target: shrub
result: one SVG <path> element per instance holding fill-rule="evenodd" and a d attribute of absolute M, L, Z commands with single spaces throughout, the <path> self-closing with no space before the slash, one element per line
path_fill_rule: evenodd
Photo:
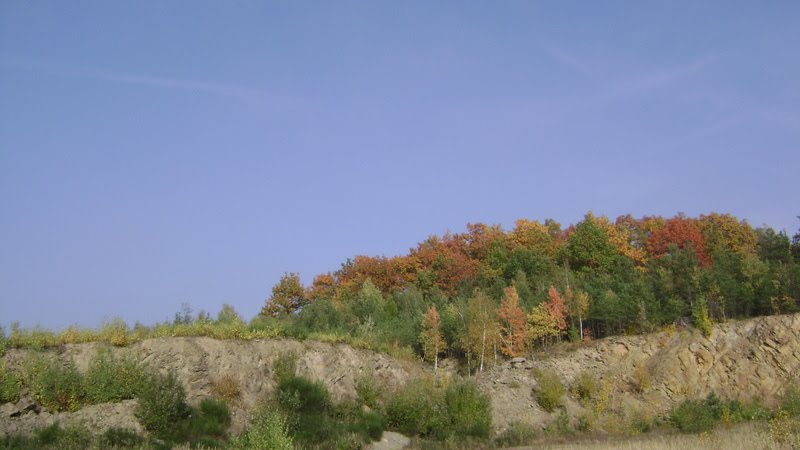
<path fill-rule="evenodd" d="M 440 433 L 444 432 L 448 421 L 445 412 L 444 400 L 440 392 L 435 389 L 432 383 L 426 380 L 416 380 L 409 383 L 394 396 L 386 406 L 387 420 L 390 426 L 405 434 L 412 434 L 429 435 L 436 431 Z"/>
<path fill-rule="evenodd" d="M 704 336 L 709 337 L 713 330 L 713 325 L 709 316 L 709 311 L 708 304 L 704 298 L 702 297 L 697 299 L 692 307 L 692 324 L 702 332 Z"/>
<path fill-rule="evenodd" d="M 35 434 L 37 443 L 43 448 L 50 448 L 62 450 L 83 450 L 90 447 L 92 440 L 92 436 L 89 430 L 83 427 L 71 426 L 62 429 L 59 424 L 55 424 L 38 430 Z"/>
<path fill-rule="evenodd" d="M 8 402 L 16 402 L 19 398 L 21 382 L 17 374 L 9 369 L 0 361 L 0 404 Z"/>
<path fill-rule="evenodd" d="M 330 405 L 330 395 L 324 385 L 320 382 L 314 382 L 302 377 L 292 376 L 280 382 L 277 387 L 277 398 L 280 405 L 286 412 L 305 413 L 323 413 Z"/>
<path fill-rule="evenodd" d="M 141 446 L 144 442 L 144 438 L 132 430 L 124 428 L 109 428 L 98 439 L 100 448 L 128 448 Z"/>
<path fill-rule="evenodd" d="M 535 429 L 532 426 L 516 421 L 511 422 L 506 430 L 496 438 L 495 442 L 498 447 L 516 447 L 528 445 L 536 438 L 537 434 Z"/>
<path fill-rule="evenodd" d="M 588 372 L 581 372 L 573 381 L 570 390 L 573 395 L 580 400 L 587 401 L 591 400 L 595 395 L 597 388 L 597 382 L 594 376 Z"/>
<path fill-rule="evenodd" d="M 230 405 L 236 404 L 239 400 L 241 396 L 240 384 L 237 378 L 230 374 L 226 374 L 212 381 L 210 390 L 213 396 L 224 401 Z"/>
<path fill-rule="evenodd" d="M 31 374 L 30 389 L 33 397 L 43 406 L 60 411 L 73 411 L 79 408 L 84 399 L 83 379 L 72 361 L 63 365 L 54 360 L 45 366 L 38 368 L 38 372 Z"/>
<path fill-rule="evenodd" d="M 800 416 L 800 384 L 795 380 L 788 384 L 783 394 L 780 409 L 786 412 L 789 416 L 793 416 L 797 417 Z"/>
<path fill-rule="evenodd" d="M 102 325 L 99 334 L 99 340 L 115 346 L 127 346 L 131 341 L 128 327 L 125 321 L 119 318 Z"/>
<path fill-rule="evenodd" d="M 231 422 L 230 411 L 224 402 L 212 399 L 204 399 L 197 408 L 192 408 L 187 421 L 176 424 L 176 428 L 171 437 L 176 441 L 189 441 L 193 447 L 209 447 L 214 448 L 224 446 L 227 435 L 227 431 Z"/>
<path fill-rule="evenodd" d="M 384 393 L 383 388 L 371 374 L 364 374 L 355 378 L 355 386 L 356 392 L 361 403 L 372 408 L 377 408 Z"/>
<path fill-rule="evenodd" d="M 548 370 L 541 370 L 534 373 L 538 386 L 536 392 L 537 403 L 547 412 L 553 412 L 556 408 L 561 406 L 561 399 L 565 393 L 565 389 L 559 377 L 554 371 Z"/>
<path fill-rule="evenodd" d="M 287 353 L 279 355 L 273 364 L 273 378 L 279 383 L 296 375 L 296 368 L 298 356 L 295 352 L 287 352 Z"/>
<path fill-rule="evenodd" d="M 167 375 L 153 374 L 149 376 L 139 396 L 137 408 L 135 414 L 142 426 L 149 431 L 160 437 L 171 437 L 169 432 L 173 432 L 174 425 L 182 421 L 188 416 L 190 411 L 185 399 L 185 392 L 174 373 L 171 372 Z"/>
<path fill-rule="evenodd" d="M 682 432 L 691 433 L 698 433 L 708 431 L 714 428 L 720 420 L 722 412 L 720 408 L 718 411 L 716 397 L 710 397 L 704 401 L 692 400 L 686 400 L 671 411 L 670 418 L 672 424 Z"/>
<path fill-rule="evenodd" d="M 109 350 L 100 350 L 90 364 L 85 377 L 85 387 L 87 400 L 92 403 L 116 402 L 125 399 L 131 399 L 137 397 L 144 388 L 147 377 L 144 371 L 134 359 L 128 357 L 116 358 Z"/>
<path fill-rule="evenodd" d="M 475 384 L 471 382 L 462 382 L 450 386 L 446 389 L 445 398 L 451 431 L 455 436 L 462 437 L 468 436 L 485 438 L 489 436 L 491 425 L 491 404 L 488 398 L 480 392 Z"/>
<path fill-rule="evenodd" d="M 293 440 L 288 431 L 288 427 L 286 417 L 281 413 L 275 410 L 268 409 L 264 409 L 257 414 L 246 431 L 232 441 L 230 447 L 234 449 L 243 450 L 294 450 L 294 445 Z"/>

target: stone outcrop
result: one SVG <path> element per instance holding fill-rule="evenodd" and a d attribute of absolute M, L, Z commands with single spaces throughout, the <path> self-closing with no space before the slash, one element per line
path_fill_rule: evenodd
<path fill-rule="evenodd" d="M 549 423 L 555 417 L 540 408 L 535 399 L 536 381 L 532 373 L 537 369 L 554 370 L 568 387 L 581 372 L 590 372 L 598 381 L 598 385 L 610 385 L 611 407 L 645 410 L 661 414 L 686 398 L 702 398 L 713 392 L 719 397 L 739 400 L 756 399 L 772 406 L 789 380 L 800 378 L 800 314 L 767 317 L 717 324 L 708 338 L 695 329 L 682 328 L 641 336 L 610 337 L 555 354 L 540 352 L 525 363 L 508 363 L 478 376 L 480 385 L 493 399 L 494 424 L 500 428 L 515 420 L 538 425 Z M 574 417 L 587 413 L 581 404 L 567 397 L 564 401 L 568 412 Z"/>

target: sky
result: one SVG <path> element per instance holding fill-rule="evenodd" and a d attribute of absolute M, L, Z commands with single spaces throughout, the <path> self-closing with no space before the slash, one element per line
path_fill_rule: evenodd
<path fill-rule="evenodd" d="M 335 270 L 350 256 L 403 254 L 430 235 L 463 231 L 467 223 L 499 224 L 510 229 L 517 218 L 555 219 L 565 225 L 578 222 L 588 210 L 609 216 L 726 213 L 793 234 L 800 228 L 800 1 L 617 1 L 613 2 L 527 1 L 128 1 L 4 1 L 0 2 L 0 325 L 42 326 L 57 329 L 73 324 L 93 327 L 116 317 L 149 324 L 171 318 L 184 302 L 214 314 L 227 302 L 247 318 L 255 316 L 284 272 L 299 272 L 306 284 L 317 274 Z"/>

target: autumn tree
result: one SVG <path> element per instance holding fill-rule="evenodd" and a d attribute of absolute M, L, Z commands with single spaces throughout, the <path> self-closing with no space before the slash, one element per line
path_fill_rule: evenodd
<path fill-rule="evenodd" d="M 278 282 L 272 289 L 272 294 L 259 314 L 264 316 L 275 317 L 292 314 L 303 307 L 306 302 L 305 291 L 301 283 L 298 273 L 285 273 Z"/>
<path fill-rule="evenodd" d="M 553 315 L 547 307 L 545 303 L 541 303 L 533 308 L 527 317 L 529 340 L 534 341 L 541 340 L 544 345 L 549 337 L 556 337 L 559 333 L 558 320 Z"/>
<path fill-rule="evenodd" d="M 707 250 L 710 252 L 725 250 L 743 254 L 755 254 L 758 242 L 758 236 L 754 229 L 744 220 L 740 221 L 729 214 L 724 214 L 712 213 L 708 215 L 702 215 L 698 218 L 697 222 L 703 236 Z"/>
<path fill-rule="evenodd" d="M 578 320 L 581 341 L 584 341 L 584 333 L 583 320 L 589 312 L 589 295 L 585 292 L 580 290 L 576 291 L 567 288 L 564 298 L 567 314 L 570 317 Z"/>
<path fill-rule="evenodd" d="M 446 349 L 446 342 L 442 336 L 441 327 L 441 322 L 440 317 L 436 309 L 435 304 L 431 306 L 423 317 L 422 324 L 422 330 L 420 334 L 420 341 L 423 352 L 423 357 L 427 360 L 433 359 L 434 363 L 434 370 L 438 370 L 438 355 Z"/>
<path fill-rule="evenodd" d="M 710 256 L 707 252 L 704 238 L 696 220 L 680 215 L 665 221 L 663 226 L 653 232 L 646 242 L 648 252 L 654 257 L 659 258 L 670 253 L 672 247 L 679 249 L 687 249 L 691 248 L 697 258 L 698 263 L 702 266 L 709 266 L 711 262 Z"/>
<path fill-rule="evenodd" d="M 558 336 L 566 329 L 566 309 L 563 297 L 558 292 L 555 287 L 551 286 L 548 291 L 548 300 L 544 305 L 552 317 L 555 319 L 557 328 L 559 333 Z"/>
<path fill-rule="evenodd" d="M 519 305 L 519 297 L 516 289 L 512 286 L 504 289 L 504 295 L 497 313 L 500 324 L 499 334 L 501 345 L 501 352 L 510 357 L 516 357 L 523 353 L 527 349 L 528 343 L 528 334 L 526 316 L 524 312 Z"/>
<path fill-rule="evenodd" d="M 487 362 L 487 355 L 496 348 L 499 329 L 496 309 L 490 298 L 483 291 L 477 290 L 468 301 L 465 321 L 466 327 L 464 338 L 464 346 L 473 354 L 478 358 L 478 370 L 482 373 Z"/>

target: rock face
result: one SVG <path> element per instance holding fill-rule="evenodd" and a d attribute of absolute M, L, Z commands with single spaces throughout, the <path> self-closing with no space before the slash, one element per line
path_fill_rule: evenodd
<path fill-rule="evenodd" d="M 411 362 L 397 360 L 386 355 L 354 348 L 347 345 L 285 339 L 244 341 L 223 340 L 201 337 L 153 339 L 134 344 L 126 348 L 112 348 L 116 355 L 131 355 L 148 367 L 166 373 L 173 370 L 186 389 L 188 402 L 193 403 L 210 396 L 214 383 L 224 377 L 233 380 L 239 387 L 241 395 L 237 405 L 232 408 L 233 432 L 243 430 L 249 415 L 275 387 L 272 372 L 273 363 L 279 356 L 292 352 L 296 353 L 298 374 L 324 383 L 335 399 L 355 398 L 355 379 L 364 374 L 368 374 L 390 389 L 404 385 L 410 378 L 420 376 L 424 371 L 423 367 Z M 66 345 L 57 356 L 61 359 L 74 361 L 79 371 L 85 371 L 99 349 L 108 347 L 101 343 Z M 17 429 L 15 424 L 22 419 L 33 424 L 38 416 L 42 426 L 53 422 L 44 415 L 33 412 L 12 417 L 8 415 L 0 420 L 0 434 Z M 17 364 L 26 357 L 27 351 L 10 350 L 4 358 L 10 366 Z M 62 424 L 69 422 L 68 418 L 89 408 L 85 408 L 75 413 L 58 413 Z M 130 407 L 131 429 L 139 425 L 132 414 L 134 403 Z M 22 427 L 21 432 L 31 427 Z"/>
<path fill-rule="evenodd" d="M 609 386 L 611 407 L 657 412 L 667 411 L 677 403 L 688 398 L 702 398 L 713 392 L 721 398 L 738 399 L 759 399 L 768 405 L 772 405 L 789 379 L 800 380 L 800 314 L 765 317 L 716 325 L 709 338 L 692 329 L 681 329 L 642 336 L 611 337 L 555 355 L 541 354 L 523 364 L 506 364 L 478 376 L 479 384 L 493 400 L 493 417 L 495 425 L 501 429 L 511 421 L 520 421 L 540 425 L 550 422 L 555 417 L 540 408 L 535 399 L 536 382 L 533 373 L 537 368 L 554 370 L 568 387 L 581 372 L 589 372 L 598 380 L 598 384 Z M 581 405 L 566 396 L 564 401 L 568 413 L 574 418 L 586 412 Z"/>

